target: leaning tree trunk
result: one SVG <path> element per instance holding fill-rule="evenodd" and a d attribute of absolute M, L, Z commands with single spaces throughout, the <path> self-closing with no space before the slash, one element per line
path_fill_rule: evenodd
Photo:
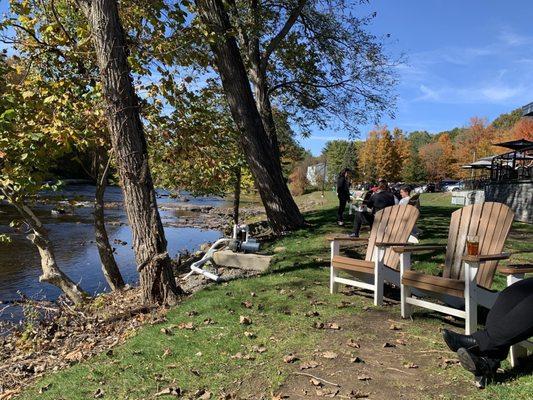
<path fill-rule="evenodd" d="M 280 163 L 280 169 L 281 167 L 281 151 L 280 151 L 278 138 L 270 100 L 268 93 L 268 86 L 265 74 L 266 73 L 260 69 L 262 68 L 258 65 L 253 67 L 252 76 L 252 80 L 254 87 L 255 98 L 258 110 L 265 130 L 269 139 L 273 158 Z"/>
<path fill-rule="evenodd" d="M 108 284 L 112 290 L 117 290 L 124 287 L 124 281 L 117 264 L 109 240 L 105 224 L 104 210 L 105 210 L 104 194 L 106 189 L 110 163 L 111 158 L 105 156 L 105 149 L 96 155 L 96 189 L 94 207 L 94 215 L 95 239 L 101 262 L 102 271 Z"/>
<path fill-rule="evenodd" d="M 148 164 L 147 145 L 140 116 L 137 97 L 133 86 L 127 56 L 125 37 L 119 17 L 116 0 L 77 0 L 89 22 L 98 65 L 104 98 L 107 106 L 106 115 L 117 166 L 124 194 L 125 206 L 133 236 L 133 246 L 140 275 L 140 283 L 143 300 L 147 303 L 169 304 L 176 303 L 178 295 L 183 292 L 177 287 L 171 268 L 170 258 L 167 252 L 167 244 L 156 201 L 154 186 Z"/>
<path fill-rule="evenodd" d="M 90 297 L 86 293 L 66 275 L 61 271 L 57 265 L 55 254 L 46 229 L 38 218 L 31 210 L 28 206 L 23 203 L 9 200 L 11 204 L 15 207 L 24 220 L 30 227 L 33 233 L 29 234 L 27 237 L 37 248 L 39 252 L 41 260 L 42 275 L 39 277 L 39 281 L 51 284 L 59 288 L 70 300 L 76 304 L 80 304 Z M 5 196 L 9 199 L 11 197 Z"/>
<path fill-rule="evenodd" d="M 286 185 L 279 162 L 274 159 L 271 145 L 255 103 L 246 71 L 235 39 L 232 35 L 228 16 L 221 0 L 196 0 L 200 15 L 204 24 L 216 35 L 216 41 L 211 43 L 211 48 L 215 56 L 215 62 L 218 69 L 233 118 L 241 132 L 240 141 L 251 171 L 253 175 L 270 223 L 274 231 L 279 233 L 284 231 L 293 230 L 303 226 L 304 220 Z"/>
<path fill-rule="evenodd" d="M 242 173 L 241 168 L 239 165 L 235 170 L 234 194 L 233 203 L 233 221 L 235 225 L 238 225 L 239 221 L 240 193 L 241 195 L 241 181 Z"/>

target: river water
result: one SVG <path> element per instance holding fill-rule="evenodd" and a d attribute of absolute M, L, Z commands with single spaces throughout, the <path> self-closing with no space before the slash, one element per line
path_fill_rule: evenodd
<path fill-rule="evenodd" d="M 71 279 L 80 284 L 82 288 L 91 294 L 107 291 L 108 287 L 103 276 L 97 249 L 94 240 L 92 205 L 88 203 L 85 207 L 68 208 L 68 214 L 53 216 L 51 212 L 53 205 L 39 205 L 33 208 L 48 230 L 53 244 L 59 266 Z M 41 273 L 40 260 L 37 248 L 27 240 L 23 232 L 17 233 L 9 226 L 10 220 L 19 217 L 13 208 L 5 204 L 0 204 L 0 233 L 8 233 L 12 239 L 11 243 L 0 243 L 0 303 L 20 299 L 21 295 L 40 300 L 53 300 L 59 296 L 60 292 L 55 286 L 45 283 L 40 283 L 38 279 Z M 117 187 L 108 187 L 105 198 L 106 202 L 119 202 L 118 208 L 106 209 L 106 222 L 110 241 L 116 249 L 115 257 L 125 281 L 131 284 L 138 283 L 138 276 L 131 247 L 132 239 L 125 212 L 121 204 L 123 200 L 121 189 Z M 169 254 L 173 257 L 182 250 L 194 250 L 207 241 L 214 241 L 223 235 L 220 231 L 165 226 L 165 231 Z M 90 185 L 69 185 L 62 190 L 48 195 L 59 196 L 80 201 L 93 202 L 95 187 Z M 205 197 L 197 198 L 189 197 L 189 204 L 221 206 L 226 204 L 222 199 Z M 0 319 L 20 319 L 20 310 L 13 308 L 0 313 Z M 160 211 L 163 225 L 176 219 L 179 211 Z M 158 204 L 181 201 L 169 197 L 167 192 L 159 191 Z"/>

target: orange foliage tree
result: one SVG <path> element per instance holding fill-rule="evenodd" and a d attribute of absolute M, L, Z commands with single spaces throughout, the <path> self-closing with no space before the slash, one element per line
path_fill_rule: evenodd
<path fill-rule="evenodd" d="M 456 166 L 455 149 L 448 134 L 441 134 L 438 138 L 437 142 L 427 144 L 420 149 L 420 156 L 424 163 L 430 180 L 437 181 L 446 178 L 455 177 L 457 173 Z"/>

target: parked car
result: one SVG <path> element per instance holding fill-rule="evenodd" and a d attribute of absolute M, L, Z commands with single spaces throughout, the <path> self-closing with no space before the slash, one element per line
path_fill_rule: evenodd
<path fill-rule="evenodd" d="M 446 191 L 457 191 L 464 190 L 465 188 L 465 182 L 463 181 L 459 181 L 458 183 L 452 184 L 446 186 Z"/>
<path fill-rule="evenodd" d="M 436 190 L 439 191 L 443 192 L 448 191 L 448 186 L 457 184 L 459 182 L 456 180 L 442 180 L 441 182 L 436 185 Z"/>

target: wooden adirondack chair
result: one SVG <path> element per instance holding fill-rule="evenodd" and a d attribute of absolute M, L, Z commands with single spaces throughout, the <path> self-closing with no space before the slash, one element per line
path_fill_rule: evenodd
<path fill-rule="evenodd" d="M 331 246 L 330 289 L 331 293 L 337 292 L 339 283 L 370 290 L 374 292 L 374 304 L 381 305 L 383 301 L 383 292 L 384 280 L 399 286 L 400 276 L 398 268 L 399 262 L 399 256 L 392 250 L 390 246 L 402 244 L 408 244 L 409 237 L 419 215 L 418 209 L 409 205 L 395 205 L 376 212 L 369 239 L 363 238 L 337 237 L 330 238 Z M 365 242 L 368 241 L 365 259 L 361 260 L 351 258 L 340 255 L 340 242 Z M 342 271 L 352 275 L 355 279 L 342 278 L 337 274 Z"/>
<path fill-rule="evenodd" d="M 500 203 L 487 202 L 464 207 L 452 213 L 447 246 L 409 246 L 393 247 L 394 251 L 400 254 L 401 287 L 401 316 L 407 319 L 412 313 L 412 306 L 415 305 L 458 317 L 466 320 L 465 327 L 466 335 L 474 332 L 477 327 L 477 304 L 482 305 L 487 308 L 491 308 L 495 301 L 498 293 L 490 290 L 499 260 L 510 258 L 508 254 L 502 253 L 503 247 L 515 215 L 509 207 Z M 446 249 L 445 265 L 442 277 L 429 275 L 411 270 L 411 253 L 440 249 Z M 412 297 L 413 288 L 449 304 L 460 304 L 464 302 L 464 310 Z M 479 255 L 466 255 L 466 238 L 469 234 L 479 236 Z M 516 270 L 510 274 L 510 280 L 515 279 L 521 274 Z"/>

